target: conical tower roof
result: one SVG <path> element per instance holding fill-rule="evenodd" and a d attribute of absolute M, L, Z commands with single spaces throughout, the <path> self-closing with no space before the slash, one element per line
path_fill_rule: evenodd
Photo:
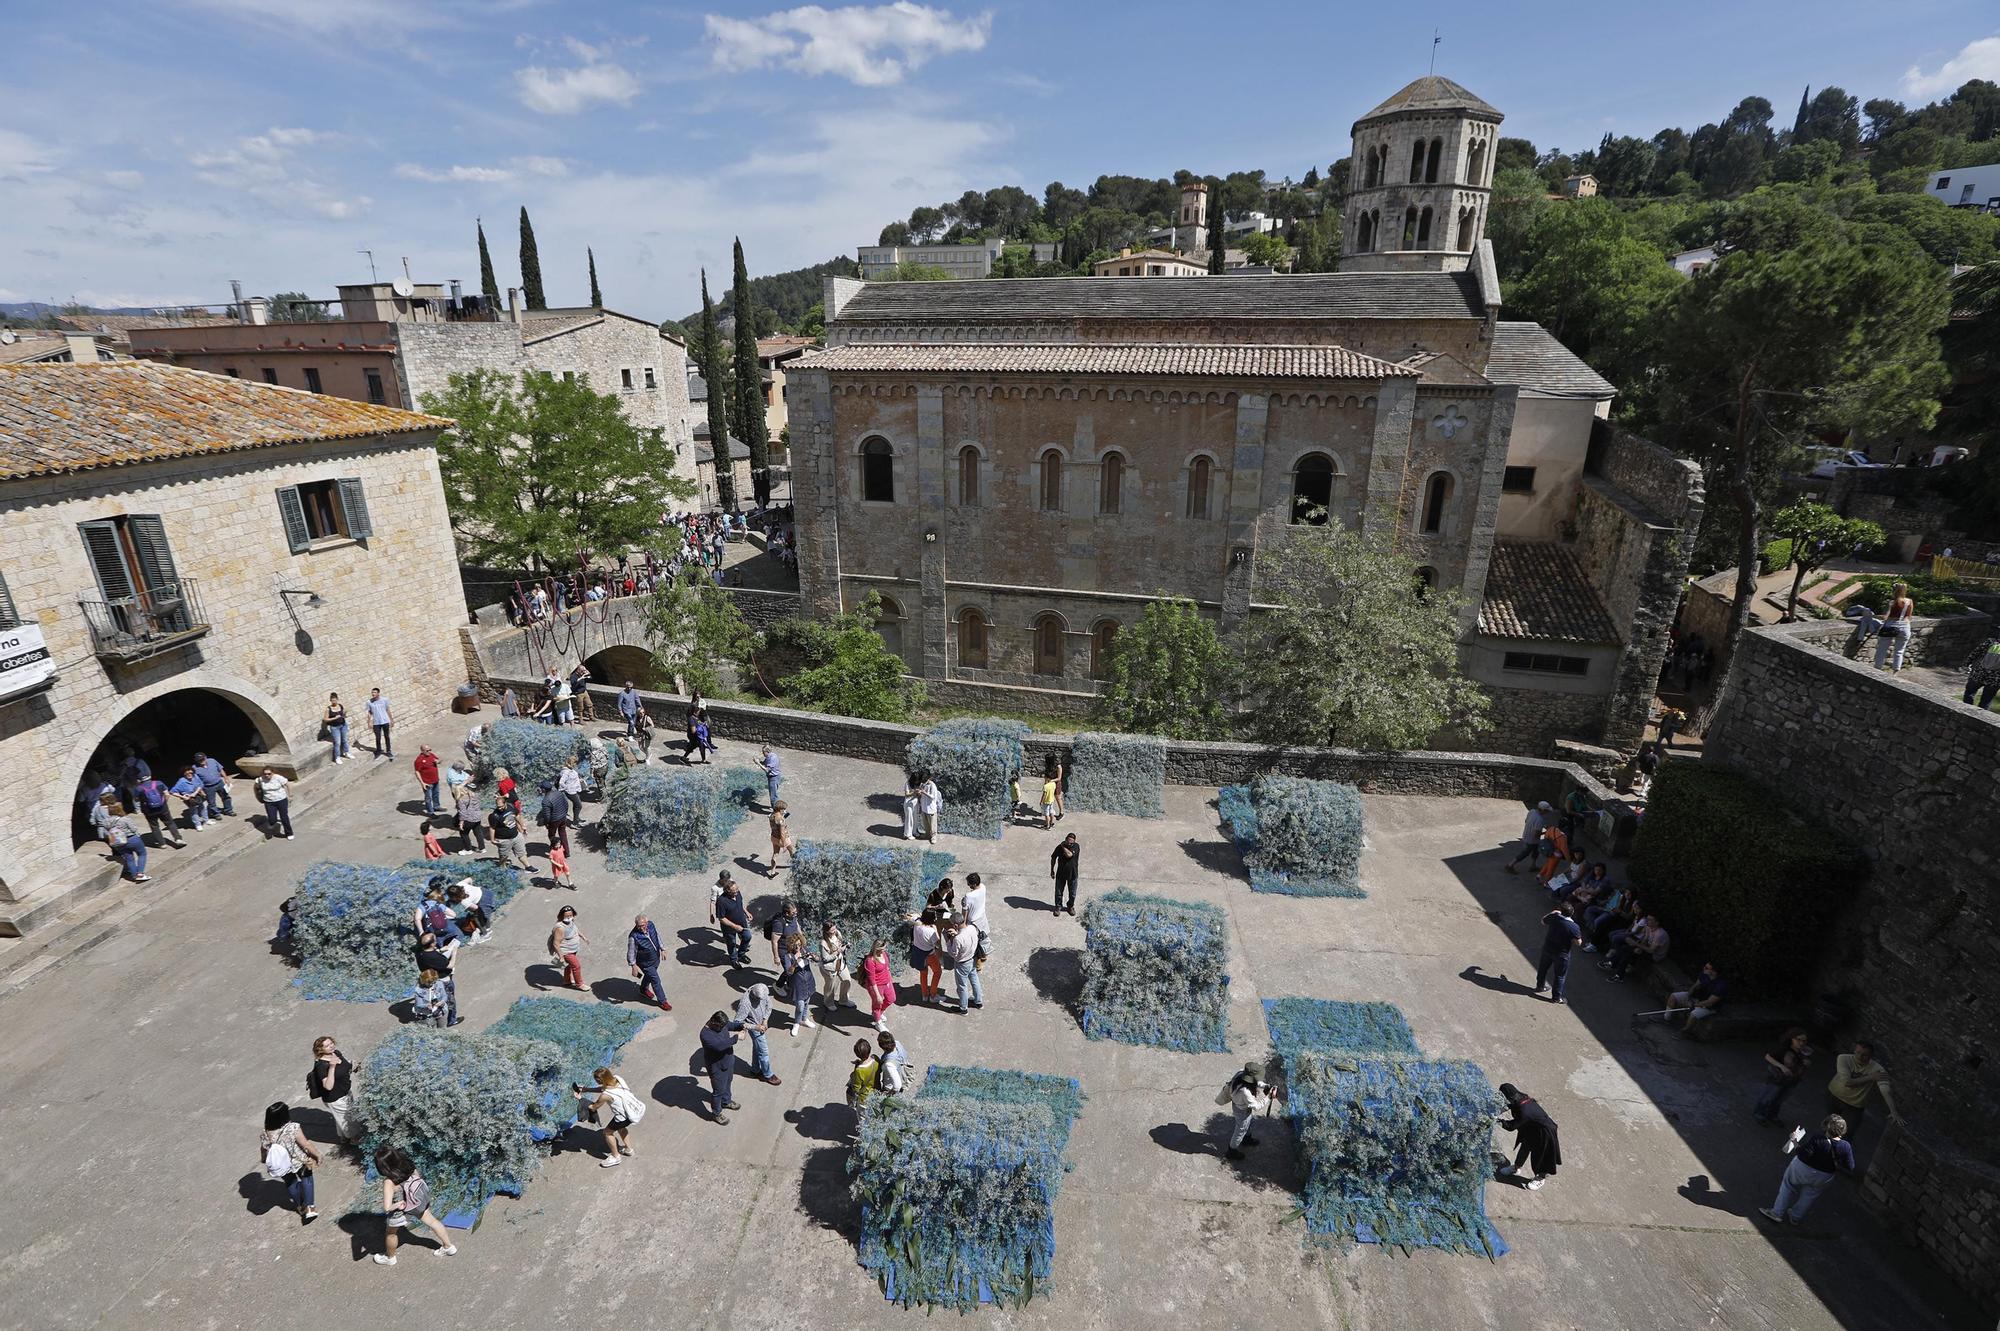
<path fill-rule="evenodd" d="M 1397 113 L 1448 110 L 1462 110 L 1497 120 L 1503 118 L 1498 110 L 1452 80 L 1442 76 L 1428 75 L 1415 80 L 1365 114 L 1358 123 Z"/>

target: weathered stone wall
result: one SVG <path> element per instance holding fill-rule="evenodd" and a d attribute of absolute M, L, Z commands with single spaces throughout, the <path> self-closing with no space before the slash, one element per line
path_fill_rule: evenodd
<path fill-rule="evenodd" d="M 1606 694 L 1517 688 L 1483 684 L 1492 704 L 1488 716 L 1492 728 L 1473 737 L 1442 735 L 1435 742 L 1446 748 L 1464 747 L 1497 752 L 1541 756 L 1549 755 L 1558 739 L 1595 743 L 1604 732 L 1608 698 Z"/>
<path fill-rule="evenodd" d="M 1904 1241 L 1928 1254 L 1990 1313 L 2000 1311 L 2000 1169 L 1961 1153 L 1948 1144 L 1916 1136 L 1903 1125 L 1891 1123 L 1875 1149 L 1862 1182 L 1862 1195 Z"/>

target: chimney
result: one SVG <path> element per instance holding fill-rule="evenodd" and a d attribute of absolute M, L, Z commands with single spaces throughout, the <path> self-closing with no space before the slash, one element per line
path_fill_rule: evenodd
<path fill-rule="evenodd" d="M 453 279 L 449 282 L 451 303 L 454 308 L 461 304 L 461 280 Z"/>
<path fill-rule="evenodd" d="M 231 279 L 232 293 L 232 304 L 236 315 L 240 322 L 248 322 L 248 310 L 244 302 L 241 280 Z"/>
<path fill-rule="evenodd" d="M 65 332 L 64 337 L 71 362 L 78 364 L 96 364 L 100 359 L 98 345 L 94 336 L 87 333 Z"/>
<path fill-rule="evenodd" d="M 518 288 L 507 288 L 507 308 L 509 321 L 518 324 L 522 318 L 519 303 L 520 293 Z"/>
<path fill-rule="evenodd" d="M 245 321 L 251 325 L 262 326 L 268 324 L 268 300 L 261 296 L 252 296 L 245 303 Z"/>
<path fill-rule="evenodd" d="M 1119 257 L 1124 258 L 1129 258 L 1133 252 L 1129 246 L 1122 246 L 1119 253 Z"/>

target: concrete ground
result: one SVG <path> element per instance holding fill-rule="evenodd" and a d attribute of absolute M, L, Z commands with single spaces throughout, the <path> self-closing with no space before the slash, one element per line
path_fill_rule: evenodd
<path fill-rule="evenodd" d="M 1061 826 L 1084 842 L 1086 896 L 1121 885 L 1224 904 L 1232 918 L 1232 1054 L 1186 1055 L 1084 1040 L 1074 1014 L 1081 926 L 1047 909 L 1049 832 L 1015 827 L 998 843 L 947 838 L 944 847 L 991 884 L 995 943 L 983 1013 L 899 1006 L 892 1024 L 917 1063 L 974 1063 L 1080 1076 L 1087 1096 L 1058 1209 L 1054 1289 L 1028 1310 L 984 1313 L 993 1323 L 1025 1327 L 1260 1326 L 1282 1328 L 1981 1328 L 1934 1270 L 1890 1247 L 1844 1184 L 1830 1191 L 1803 1229 L 1775 1233 L 1752 1214 L 1776 1189 L 1781 1134 L 1751 1122 L 1758 1050 L 1683 1043 L 1633 1019 L 1649 995 L 1580 966 L 1567 1008 L 1528 996 L 1542 904 L 1531 880 L 1499 871 L 1522 811 L 1501 801 L 1370 796 L 1364 901 L 1253 896 L 1201 789 L 1171 788 L 1164 823 L 1072 814 Z M 318 1176 L 323 1220 L 303 1228 L 256 1168 L 262 1106 L 301 1097 L 312 1037 L 331 1032 L 359 1060 L 394 1024 L 386 1005 L 301 1001 L 268 943 L 277 903 L 316 858 L 400 862 L 415 845 L 414 782 L 401 759 L 301 792 L 298 840 L 258 844 L 177 880 L 167 857 L 158 904 L 111 937 L 0 999 L 0 1140 L 0 1324 L 57 1327 L 240 1327 L 333 1313 L 340 1326 L 388 1325 L 421 1313 L 438 1325 L 914 1326 L 855 1264 L 855 1215 L 846 1187 L 842 1090 L 858 1019 L 772 1040 L 782 1088 L 737 1079 L 744 1110 L 725 1128 L 706 1121 L 690 1063 L 698 1023 L 752 977 L 721 968 L 705 922 L 706 874 L 644 881 L 609 873 L 595 850 L 580 853 L 575 894 L 530 887 L 498 919 L 494 941 L 461 960 L 461 1002 L 475 1030 L 553 979 L 542 950 L 557 898 L 580 905 L 595 1001 L 633 1000 L 621 943 L 635 910 L 652 913 L 677 954 L 667 980 L 676 1011 L 655 1017 L 628 1050 L 622 1072 L 651 1102 L 628 1167 L 603 1172 L 578 1134 L 517 1200 L 497 1199 L 448 1261 L 414 1241 L 393 1270 L 368 1263 L 380 1226 L 339 1217 L 360 1186 L 353 1163 L 333 1161 Z M 1487 1208 L 1514 1252 L 1499 1260 L 1310 1246 L 1292 1212 L 1299 1176 L 1281 1120 L 1240 1168 L 1218 1157 L 1214 1091 L 1265 1042 L 1258 1000 L 1288 994 L 1399 1003 L 1426 1053 L 1469 1058 L 1539 1097 L 1563 1128 L 1566 1166 L 1541 1192 L 1490 1184 Z M 895 835 L 895 771 L 859 761 L 788 753 L 787 797 L 800 836 Z M 730 845 L 753 899 L 777 891 L 747 860 L 768 843 L 753 817 Z M 441 719 L 434 738 L 441 751 L 461 727 Z M 307 1110 L 307 1132 L 324 1141 L 331 1126 Z M 1796 1112 L 1815 1117 L 1820 1097 L 1801 1092 Z"/>

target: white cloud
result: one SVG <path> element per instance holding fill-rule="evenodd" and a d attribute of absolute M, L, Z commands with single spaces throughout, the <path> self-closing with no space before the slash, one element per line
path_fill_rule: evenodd
<path fill-rule="evenodd" d="M 491 166 L 458 164 L 445 167 L 428 167 L 417 163 L 405 162 L 395 166 L 393 174 L 400 179 L 429 183 L 468 183 L 483 184 L 512 182 L 524 176 L 559 177 L 568 174 L 568 164 L 561 158 L 545 156 L 523 156 L 510 159 L 505 165 Z"/>
<path fill-rule="evenodd" d="M 44 144 L 18 131 L 0 129 L 0 180 L 17 179 L 50 171 L 53 166 L 53 157 Z"/>
<path fill-rule="evenodd" d="M 547 114 L 573 115 L 598 102 L 629 103 L 641 91 L 638 78 L 621 66 L 603 59 L 604 51 L 571 39 L 568 46 L 585 62 L 577 67 L 562 69 L 534 65 L 516 72 L 519 97 L 530 109 Z"/>
<path fill-rule="evenodd" d="M 144 177 L 141 172 L 134 170 L 109 170 L 102 173 L 101 177 L 102 183 L 109 187 L 126 191 L 137 191 L 144 183 Z"/>
<path fill-rule="evenodd" d="M 189 160 L 202 182 L 246 195 L 281 213 L 296 215 L 302 210 L 334 221 L 356 217 L 373 201 L 366 196 L 344 196 L 295 163 L 296 149 L 331 142 L 335 136 L 306 128 L 274 127 L 259 135 L 244 137 L 223 151 L 193 154 Z"/>
<path fill-rule="evenodd" d="M 1903 77 L 1903 90 L 1911 97 L 1933 98 L 1954 92 L 1966 81 L 1974 79 L 2000 80 L 2000 35 L 1971 41 L 1933 72 L 1927 73 L 1918 65 L 1912 65 Z"/>
<path fill-rule="evenodd" d="M 714 44 L 713 63 L 727 70 L 744 70 L 775 64 L 813 75 L 832 74 L 863 86 L 892 85 L 935 55 L 982 50 L 990 35 L 991 13 L 960 19 L 948 11 L 899 0 L 892 4 L 828 9 L 813 4 L 747 20 L 711 14 L 705 17 L 707 32 Z"/>

